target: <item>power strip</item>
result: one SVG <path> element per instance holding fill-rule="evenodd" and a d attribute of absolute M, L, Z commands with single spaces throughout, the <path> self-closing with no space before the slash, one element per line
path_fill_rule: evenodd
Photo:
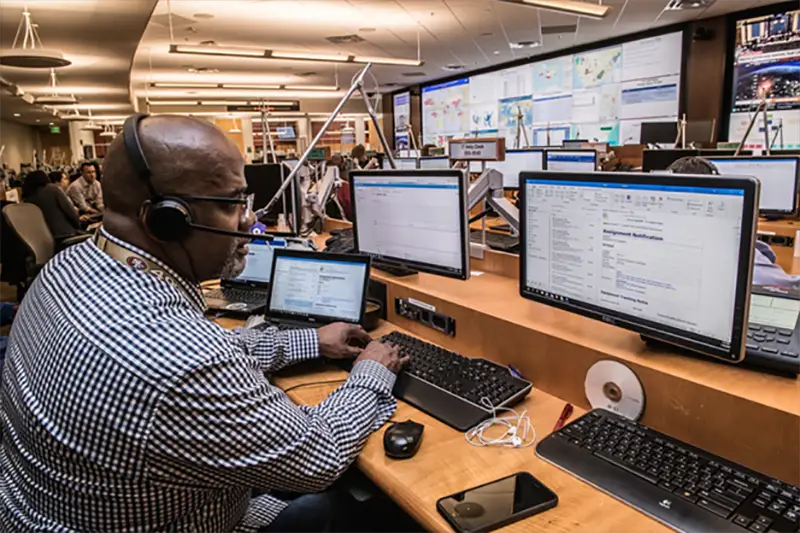
<path fill-rule="evenodd" d="M 416 321 L 429 327 L 453 337 L 455 336 L 455 319 L 447 315 L 438 312 L 431 306 L 427 306 L 418 302 L 400 298 L 395 298 L 395 312 L 399 315 L 409 320 Z"/>

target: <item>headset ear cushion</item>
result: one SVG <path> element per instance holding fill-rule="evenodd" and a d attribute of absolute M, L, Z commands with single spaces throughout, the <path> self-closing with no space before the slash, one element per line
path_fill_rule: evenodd
<path fill-rule="evenodd" d="M 187 238 L 191 230 L 192 217 L 191 212 L 187 204 L 179 199 L 166 197 L 153 200 L 146 208 L 145 219 L 145 224 L 149 232 L 158 240 L 164 242 L 178 242 Z"/>

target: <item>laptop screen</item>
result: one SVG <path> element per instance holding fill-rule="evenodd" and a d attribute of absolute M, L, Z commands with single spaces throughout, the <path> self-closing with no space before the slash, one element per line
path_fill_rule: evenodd
<path fill-rule="evenodd" d="M 245 268 L 239 276 L 228 280 L 237 283 L 269 284 L 271 275 L 272 265 L 275 248 L 285 248 L 285 241 L 282 240 L 273 242 L 255 241 L 248 244 L 248 253 Z"/>
<path fill-rule="evenodd" d="M 320 253 L 292 253 L 288 255 L 281 253 L 275 257 L 273 281 L 271 285 L 267 315 L 293 315 L 299 317 L 321 317 L 327 320 L 336 321 L 359 322 L 363 311 L 366 286 L 369 273 L 368 258 L 355 257 L 351 260 L 339 260 Z"/>

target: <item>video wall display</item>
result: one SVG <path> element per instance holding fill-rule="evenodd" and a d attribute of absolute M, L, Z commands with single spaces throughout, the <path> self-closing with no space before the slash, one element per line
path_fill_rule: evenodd
<path fill-rule="evenodd" d="M 555 145 L 566 139 L 582 139 L 613 144 L 638 144 L 642 121 L 676 121 L 679 111 L 683 41 L 683 32 L 676 32 L 568 55 L 422 87 L 423 143 L 444 146 L 450 137 L 506 137 L 506 148 Z"/>
<path fill-rule="evenodd" d="M 775 149 L 800 149 L 800 9 L 787 12 L 739 20 L 736 25 L 736 37 L 734 54 L 732 100 L 729 131 L 729 141 L 741 142 L 754 113 L 761 101 L 766 97 L 768 104 L 768 130 Z M 760 116 L 756 126 L 745 143 L 747 148 L 764 149 L 764 119 Z"/>
<path fill-rule="evenodd" d="M 393 95 L 394 133 L 394 146 L 396 150 L 406 150 L 410 148 L 408 125 L 410 124 L 410 114 L 411 109 L 410 104 L 411 96 L 409 92 L 404 92 Z"/>

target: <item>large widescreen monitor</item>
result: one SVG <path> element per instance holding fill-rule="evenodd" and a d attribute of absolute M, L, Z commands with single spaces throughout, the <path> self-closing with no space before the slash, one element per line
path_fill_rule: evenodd
<path fill-rule="evenodd" d="M 265 207 L 280 188 L 283 182 L 291 172 L 287 165 L 268 163 L 264 164 L 245 164 L 245 174 L 248 194 L 254 194 L 254 208 L 259 209 Z M 296 187 L 290 185 L 285 191 L 283 197 L 285 201 L 286 211 L 284 211 L 284 203 L 283 199 L 277 202 L 269 213 L 264 214 L 260 221 L 269 226 L 274 226 L 278 221 L 278 215 L 282 213 L 286 215 L 287 224 L 292 228 L 290 232 L 267 231 L 273 235 L 296 234 L 299 230 L 301 208 L 300 203 L 300 194 Z"/>
<path fill-rule="evenodd" d="M 540 60 L 532 59 L 528 63 L 449 81 L 433 82 L 422 87 L 422 131 L 424 144 L 446 146 L 448 139 L 468 137 L 504 137 L 509 147 L 514 146 L 519 127 L 523 127 L 532 146 L 558 145 L 573 138 L 616 145 L 639 143 L 641 124 L 645 122 L 675 122 L 679 114 L 684 32 L 672 32 L 651 37 L 631 38 L 626 42 Z"/>
<path fill-rule="evenodd" d="M 743 18 L 736 22 L 733 62 L 730 66 L 733 73 L 729 131 L 729 141 L 741 143 L 754 111 L 762 99 L 766 97 L 769 103 L 768 128 L 771 139 L 775 139 L 774 149 L 800 149 L 800 7 L 793 9 L 755 17 Z M 757 124 L 745 143 L 747 148 L 764 149 L 763 119 L 759 117 Z"/>
<path fill-rule="evenodd" d="M 757 216 L 758 183 L 757 179 L 708 176 L 647 175 L 639 173 L 583 173 L 563 174 L 526 172 L 522 174 L 520 288 L 523 297 L 632 330 L 645 336 L 736 363 L 744 357 Z"/>
<path fill-rule="evenodd" d="M 598 160 L 598 153 L 594 150 L 547 150 L 545 153 L 545 169 L 550 171 L 583 172 L 592 172 L 597 170 Z"/>
<path fill-rule="evenodd" d="M 714 164 L 722 175 L 729 176 L 752 176 L 758 178 L 761 184 L 761 192 L 759 204 L 759 213 L 766 216 L 775 215 L 790 215 L 795 213 L 797 209 L 798 182 L 800 178 L 800 157 L 709 157 L 709 161 Z"/>
<path fill-rule="evenodd" d="M 469 278 L 469 257 L 466 202 L 468 185 L 465 172 L 461 170 L 395 170 L 391 171 L 352 171 L 350 175 L 351 197 L 353 201 L 354 223 L 354 243 L 357 252 L 368 254 L 374 259 L 373 266 L 379 269 L 385 264 L 463 279 Z"/>

